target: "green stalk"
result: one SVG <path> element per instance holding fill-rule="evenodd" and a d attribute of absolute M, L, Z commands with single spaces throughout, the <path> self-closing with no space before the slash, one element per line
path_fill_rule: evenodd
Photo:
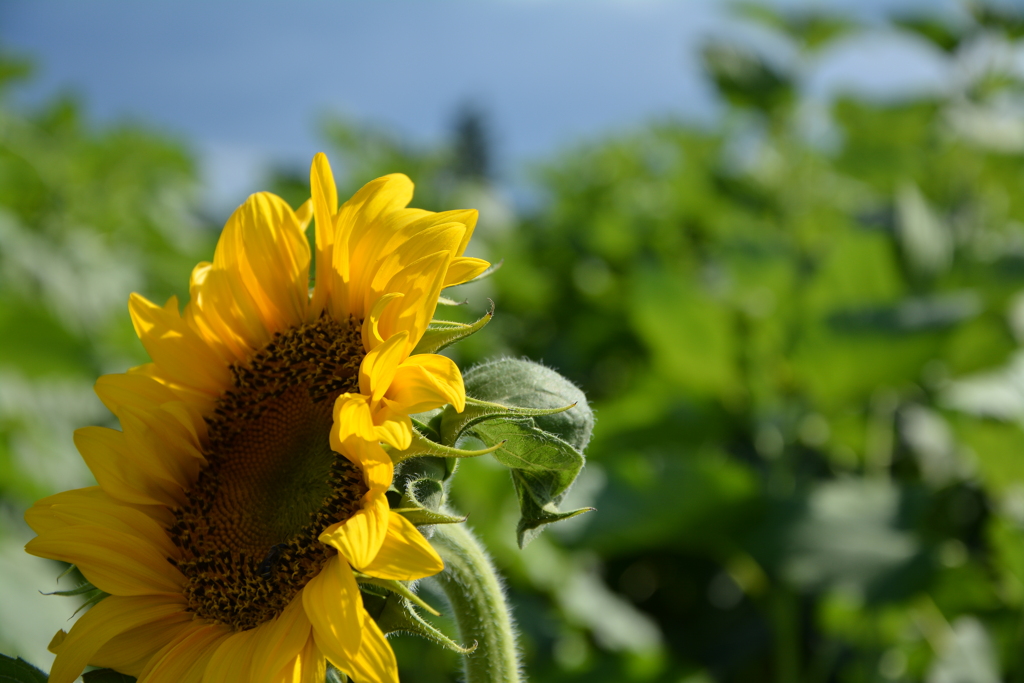
<path fill-rule="evenodd" d="M 463 643 L 468 645 L 476 640 L 477 650 L 463 656 L 463 669 L 466 683 L 519 683 L 524 680 L 521 676 L 516 638 L 502 588 L 490 559 L 466 525 L 462 523 L 436 526 L 431 541 L 445 563 L 445 570 L 434 578 L 449 600 Z"/>

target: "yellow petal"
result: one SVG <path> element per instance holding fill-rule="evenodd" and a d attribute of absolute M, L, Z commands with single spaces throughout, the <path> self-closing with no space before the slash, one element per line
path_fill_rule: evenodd
<path fill-rule="evenodd" d="M 400 514 L 390 514 L 388 520 L 389 526 L 388 533 L 376 557 L 362 571 L 371 576 L 384 579 L 405 580 L 414 580 L 433 575 L 443 570 L 443 562 L 438 554 L 412 523 Z"/>
<path fill-rule="evenodd" d="M 308 290 L 309 246 L 295 214 L 287 203 L 272 193 L 261 192 L 253 195 L 230 217 L 217 246 L 213 263 L 215 270 L 224 270 L 241 281 L 257 306 L 263 326 L 272 334 L 306 323 L 309 303 Z"/>
<path fill-rule="evenodd" d="M 98 588 L 113 595 L 136 596 L 163 593 L 179 593 L 186 580 L 180 571 L 169 563 L 165 555 L 137 536 L 94 526 L 75 525 L 52 530 L 30 541 L 26 546 L 26 552 L 37 556 L 60 560 L 76 565 L 85 577 Z"/>
<path fill-rule="evenodd" d="M 86 612 L 74 625 L 61 644 L 50 674 L 49 683 L 72 683 L 92 660 L 102 646 L 116 636 L 148 624 L 185 611 L 181 596 L 147 596 L 127 598 L 112 596 L 103 600 Z"/>
<path fill-rule="evenodd" d="M 215 271 L 212 264 L 208 262 L 201 262 L 192 269 L 189 285 L 190 301 L 185 307 L 182 316 L 186 323 L 218 356 L 225 365 L 244 359 L 249 345 L 243 335 L 244 325 L 238 325 L 231 317 L 225 318 L 225 314 L 238 307 L 212 303 L 222 285 L 216 284 L 223 280 L 224 272 Z M 261 328 L 259 335 L 265 333 Z"/>
<path fill-rule="evenodd" d="M 326 672 L 326 661 L 324 655 L 317 646 L 311 632 L 305 645 L 300 653 L 265 683 L 321 683 L 325 680 Z"/>
<path fill-rule="evenodd" d="M 201 625 L 196 621 L 196 628 L 183 633 L 157 653 L 139 676 L 139 680 L 145 683 L 202 683 L 205 668 L 220 644 L 233 634 L 230 628 L 222 624 Z"/>
<path fill-rule="evenodd" d="M 404 331 L 408 332 L 408 353 L 418 343 L 433 316 L 450 259 L 450 252 L 438 252 L 421 258 L 395 275 L 385 288 L 384 292 L 400 291 L 406 294 L 401 300 L 390 306 L 382 315 L 378 326 L 381 336 L 386 339 L 399 332 Z"/>
<path fill-rule="evenodd" d="M 485 260 L 468 257 L 460 257 L 452 260 L 449 266 L 444 282 L 443 287 L 449 287 L 458 285 L 473 279 L 483 273 L 491 264 Z"/>
<path fill-rule="evenodd" d="M 139 504 L 159 504 L 176 507 L 186 502 L 185 492 L 179 482 L 153 458 L 141 458 L 129 448 L 123 433 L 109 428 L 92 426 L 75 430 L 74 442 L 89 469 L 105 492 L 122 501 Z"/>
<path fill-rule="evenodd" d="M 227 681 L 248 681 L 250 677 L 252 659 L 255 653 L 254 648 L 258 641 L 257 635 L 262 627 L 250 630 L 235 632 L 217 646 L 205 667 L 202 679 L 203 683 L 219 683 Z"/>
<path fill-rule="evenodd" d="M 178 551 L 171 542 L 164 528 L 152 518 L 138 509 L 119 503 L 101 491 L 92 495 L 58 498 L 50 507 L 50 514 L 66 526 L 78 525 L 95 526 L 135 536 L 143 543 L 150 546 L 167 557 L 177 557 Z"/>
<path fill-rule="evenodd" d="M 363 472 L 364 481 L 370 491 L 383 492 L 390 487 L 393 479 L 394 467 L 392 460 L 380 445 L 375 438 L 371 441 L 353 437 L 345 441 L 336 452 L 340 453 L 360 468 Z"/>
<path fill-rule="evenodd" d="M 375 441 L 375 432 L 367 397 L 360 394 L 346 394 L 339 395 L 335 402 L 333 412 L 333 423 L 330 435 L 331 446 L 334 451 L 340 453 L 345 453 L 345 442 L 352 437 L 368 441 Z"/>
<path fill-rule="evenodd" d="M 435 354 L 417 354 L 406 359 L 398 369 L 387 392 L 387 397 L 407 414 L 420 413 L 450 403 L 460 413 L 465 407 L 465 389 L 460 370 L 450 358 Z"/>
<path fill-rule="evenodd" d="M 360 319 L 365 318 L 362 291 L 350 289 L 349 283 L 363 281 L 363 269 L 372 267 L 372 264 L 361 263 L 352 256 L 358 249 L 367 232 L 378 226 L 383 216 L 406 206 L 411 199 L 413 188 L 411 181 L 403 174 L 392 174 L 367 183 L 356 195 L 342 206 L 335 219 L 335 241 L 332 254 L 332 315 L 337 319 L 343 319 L 350 314 Z"/>
<path fill-rule="evenodd" d="M 301 596 L 295 596 L 281 614 L 260 629 L 260 641 L 252 665 L 252 670 L 256 674 L 253 678 L 253 683 L 270 683 L 273 676 L 298 659 L 304 659 L 296 665 L 303 665 L 309 658 L 303 658 L 303 651 L 311 641 L 311 624 L 305 612 Z"/>
<path fill-rule="evenodd" d="M 139 461 L 148 458 L 153 461 L 153 470 L 170 479 L 184 490 L 188 490 L 198 477 L 199 470 L 205 462 L 205 457 L 179 422 L 161 411 L 150 412 L 142 409 L 123 407 L 119 416 L 122 425 L 127 451 L 133 465 L 138 466 Z"/>
<path fill-rule="evenodd" d="M 191 442 L 197 452 L 207 433 L 207 426 L 203 412 L 193 401 L 183 400 L 175 391 L 152 376 L 139 371 L 141 367 L 127 373 L 104 375 L 94 385 L 95 393 L 114 414 L 120 416 L 125 408 L 129 408 L 154 413 L 164 413 L 173 419 L 169 421 L 171 427 L 175 427 L 174 419 L 184 429 L 180 433 L 191 437 Z M 197 457 L 202 457 L 201 453 L 197 453 Z"/>
<path fill-rule="evenodd" d="M 380 550 L 388 531 L 389 507 L 384 493 L 371 491 L 365 497 L 364 507 L 347 520 L 328 527 L 319 537 L 320 542 L 330 545 L 338 550 L 339 554 L 357 569 L 361 570 L 370 563 Z"/>
<path fill-rule="evenodd" d="M 334 217 L 337 212 L 338 197 L 333 174 L 326 156 L 322 153 L 317 153 L 311 165 L 310 174 L 311 197 L 315 219 L 316 269 L 317 274 L 310 314 L 313 319 L 321 313 L 327 305 L 333 274 L 332 260 L 335 231 Z"/>
<path fill-rule="evenodd" d="M 111 639 L 90 659 L 90 664 L 94 666 L 114 669 L 129 676 L 138 677 L 157 652 L 161 650 L 167 643 L 194 629 L 196 625 L 194 621 L 193 614 L 182 609 L 180 613 L 134 628 Z"/>
<path fill-rule="evenodd" d="M 107 408 L 116 415 L 121 407 L 127 405 L 135 405 L 141 401 L 151 405 L 158 406 L 165 403 L 179 400 L 176 394 L 170 389 L 149 376 L 137 374 L 119 373 L 100 376 L 93 387 L 97 395 Z"/>
<path fill-rule="evenodd" d="M 399 208 L 382 215 L 363 232 L 361 237 L 353 237 L 350 243 L 352 270 L 350 285 L 350 293 L 355 300 L 354 305 L 367 308 L 370 304 L 367 295 L 370 285 L 383 261 L 398 247 L 416 233 L 417 225 L 424 218 L 430 225 L 435 214 L 417 209 Z"/>
<path fill-rule="evenodd" d="M 233 266 L 201 264 L 193 270 L 190 288 L 190 301 L 186 309 L 186 318 L 191 326 L 212 346 L 218 345 L 237 362 L 245 362 L 254 350 L 263 346 L 269 341 L 270 335 L 262 321 L 257 304 Z M 222 239 L 231 239 L 233 232 L 226 237 L 222 233 Z"/>
<path fill-rule="evenodd" d="M 231 382 L 228 368 L 217 355 L 179 315 L 177 297 L 171 297 L 165 306 L 161 308 L 137 294 L 131 294 L 129 308 L 136 332 L 150 356 L 162 371 L 175 381 L 203 392 L 216 396 Z"/>
<path fill-rule="evenodd" d="M 313 218 L 313 203 L 311 199 L 307 199 L 299 208 L 294 211 L 301 231 L 305 232 L 309 224 Z"/>
<path fill-rule="evenodd" d="M 336 556 L 328 561 L 317 575 L 302 590 L 302 603 L 317 642 L 332 661 L 336 657 L 346 657 L 358 652 L 365 624 L 370 621 L 363 608 L 358 586 L 351 568 Z"/>
<path fill-rule="evenodd" d="M 456 260 L 462 257 L 475 230 L 479 215 L 477 210 L 472 209 L 462 211 L 457 219 L 466 226 L 466 231 L 462 241 L 454 255 Z"/>
<path fill-rule="evenodd" d="M 408 355 L 408 332 L 400 331 L 366 354 L 361 363 L 359 373 L 360 392 L 370 397 L 371 411 L 385 394 L 400 364 Z M 400 305 L 400 301 L 392 305 L 396 307 Z"/>
<path fill-rule="evenodd" d="M 39 500 L 25 514 L 26 519 L 38 534 L 68 525 L 66 521 L 55 511 L 59 509 L 77 508 L 84 509 L 98 506 L 111 512 L 126 509 L 134 513 L 141 513 L 153 520 L 163 529 L 169 528 L 174 522 L 174 516 L 169 509 L 161 505 L 137 505 L 124 503 L 111 497 L 98 486 L 93 486 L 58 493 Z"/>
<path fill-rule="evenodd" d="M 465 231 L 465 226 L 460 223 L 444 223 L 435 225 L 412 236 L 404 242 L 373 257 L 373 262 L 379 263 L 364 294 L 367 308 L 384 291 L 386 286 L 396 274 L 421 258 L 436 252 L 454 252 Z"/>
<path fill-rule="evenodd" d="M 367 617 L 359 651 L 355 656 L 351 656 L 345 661 L 335 661 L 330 651 L 324 650 L 329 660 L 357 683 L 398 683 L 398 674 L 397 663 L 392 649 L 376 623 Z M 318 636 L 317 643 L 322 647 L 321 641 Z"/>
<path fill-rule="evenodd" d="M 372 307 L 369 313 L 365 319 L 361 331 L 361 336 L 364 347 L 367 351 L 371 351 L 384 342 L 384 338 L 380 335 L 378 327 L 380 318 L 387 306 L 393 301 L 404 296 L 404 294 L 397 292 L 391 292 L 380 297 Z"/>
<path fill-rule="evenodd" d="M 383 401 L 387 404 L 374 415 L 375 429 L 377 439 L 399 450 L 404 450 L 411 445 L 412 433 L 412 423 L 408 414 L 400 411 L 395 411 L 389 408 L 390 402 L 386 397 Z"/>
<path fill-rule="evenodd" d="M 363 310 L 368 310 L 372 303 L 381 292 L 381 287 L 397 272 L 422 256 L 442 250 L 454 253 L 467 229 L 463 222 L 466 211 L 454 211 L 436 213 L 415 209 L 400 209 L 383 216 L 353 249 L 352 256 L 353 262 L 365 264 L 357 278 L 354 273 L 350 286 L 352 294 L 362 296 Z"/>

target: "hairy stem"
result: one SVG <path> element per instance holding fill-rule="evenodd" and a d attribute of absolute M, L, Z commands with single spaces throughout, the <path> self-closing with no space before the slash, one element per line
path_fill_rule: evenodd
<path fill-rule="evenodd" d="M 431 541 L 445 562 L 445 570 L 434 578 L 450 602 L 462 641 L 467 645 L 477 641 L 477 649 L 462 658 L 466 683 L 522 683 L 516 637 L 502 588 L 491 561 L 475 537 L 465 524 L 446 524 L 436 526 Z"/>

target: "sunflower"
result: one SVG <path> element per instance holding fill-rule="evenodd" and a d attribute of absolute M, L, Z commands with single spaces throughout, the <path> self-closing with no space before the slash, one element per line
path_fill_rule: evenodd
<path fill-rule="evenodd" d="M 90 663 L 137 676 L 141 683 L 208 681 L 322 682 L 327 660 L 358 682 L 398 681 L 395 654 L 363 606 L 355 572 L 382 579 L 413 580 L 439 572 L 443 562 L 411 522 L 390 510 L 385 493 L 393 481 L 393 463 L 380 442 L 404 450 L 413 436 L 409 415 L 450 403 L 461 412 L 466 399 L 461 374 L 451 359 L 413 352 L 433 316 L 440 290 L 473 278 L 489 264 L 463 255 L 476 223 L 476 211 L 431 212 L 407 208 L 414 185 L 399 173 L 371 181 L 340 207 L 327 157 L 318 153 L 311 168 L 311 199 L 296 211 L 271 193 L 254 194 L 229 218 L 210 263 L 200 263 L 192 273 L 189 302 L 181 313 L 175 297 L 161 307 L 133 293 L 129 306 L 135 329 L 153 362 L 97 381 L 96 394 L 120 421 L 121 431 L 92 426 L 76 431 L 76 444 L 99 486 L 61 493 L 37 502 L 25 516 L 38 535 L 26 546 L 29 553 L 75 564 L 90 583 L 108 594 L 54 641 L 53 683 L 71 683 Z M 304 230 L 315 216 L 315 283 L 310 291 L 310 250 Z"/>

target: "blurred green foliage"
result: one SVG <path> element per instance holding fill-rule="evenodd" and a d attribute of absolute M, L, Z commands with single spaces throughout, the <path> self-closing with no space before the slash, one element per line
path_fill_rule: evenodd
<path fill-rule="evenodd" d="M 32 75 L 29 61 L 0 52 L 0 616 L 0 649 L 44 665 L 48 640 L 78 605 L 71 600 L 51 598 L 39 603 L 38 590 L 55 591 L 60 565 L 26 556 L 21 548 L 31 535 L 21 516 L 33 500 L 59 491 L 95 483 L 71 441 L 74 429 L 89 424 L 117 425 L 91 389 L 99 374 L 122 371 L 147 360 L 127 314 L 127 294 L 136 290 L 162 302 L 171 294 L 187 295 L 188 274 L 195 263 L 210 256 L 215 236 L 196 211 L 199 190 L 192 156 L 179 140 L 167 139 L 135 124 L 99 127 L 89 121 L 76 99 L 63 95 L 34 107 L 18 104 L 13 93 L 19 81 Z"/>
<path fill-rule="evenodd" d="M 21 510 L 38 497 L 81 482 L 88 476 L 73 448 L 70 431 L 83 424 L 108 419 L 100 403 L 92 396 L 91 385 L 99 375 L 143 362 L 145 358 L 126 313 L 127 294 L 138 290 L 160 299 L 182 290 L 192 266 L 211 249 L 213 233 L 202 228 L 195 209 L 198 190 L 192 158 L 178 141 L 165 139 L 137 126 L 120 125 L 101 130 L 87 122 L 76 100 L 62 95 L 34 109 L 14 105 L 11 88 L 32 72 L 28 61 L 0 54 L 0 500 Z"/>
<path fill-rule="evenodd" d="M 462 462 L 451 493 L 508 577 L 531 681 L 807 682 L 1024 680 L 1024 116 L 1024 81 L 1009 55 L 1021 49 L 1019 16 L 978 5 L 972 19 L 955 26 L 926 15 L 898 18 L 893 26 L 935 46 L 956 76 L 946 93 L 885 103 L 845 97 L 823 106 L 804 96 L 806 69 L 837 43 L 873 30 L 829 15 L 778 15 L 759 6 L 740 7 L 742 15 L 788 41 L 798 60 L 783 61 L 722 37 L 702 51 L 709 76 L 722 94 L 722 117 L 712 128 L 667 121 L 565 152 L 537 171 L 541 201 L 516 217 L 492 184 L 485 120 L 464 109 L 450 146 L 417 149 L 389 133 L 330 118 L 323 129 L 343 197 L 383 172 L 406 171 L 417 183 L 416 205 L 431 209 L 471 206 L 482 209 L 475 253 L 505 263 L 491 279 L 448 295 L 469 304 L 439 309 L 438 317 L 474 321 L 494 298 L 498 315 L 484 331 L 451 349 L 464 367 L 504 353 L 544 361 L 587 391 L 598 419 L 585 470 L 563 507 L 597 506 L 597 511 L 550 527 L 522 551 L 516 545 L 517 500 L 507 471 L 486 459 Z M 106 419 L 87 391 L 93 377 L 142 360 L 123 307 L 128 291 L 185 296 L 188 268 L 210 255 L 214 231 L 202 231 L 195 213 L 194 170 L 180 145 L 133 128 L 96 131 L 67 99 L 26 114 L 0 93 L 0 500 L 12 510 L 87 474 L 68 452 L 71 427 Z M 408 636 L 394 640 L 405 683 L 453 681 L 455 655 Z M 295 205 L 309 195 L 305 172 L 278 172 L 273 185 Z M 13 60 L 0 60 L 0 79 L 22 72 Z"/>

